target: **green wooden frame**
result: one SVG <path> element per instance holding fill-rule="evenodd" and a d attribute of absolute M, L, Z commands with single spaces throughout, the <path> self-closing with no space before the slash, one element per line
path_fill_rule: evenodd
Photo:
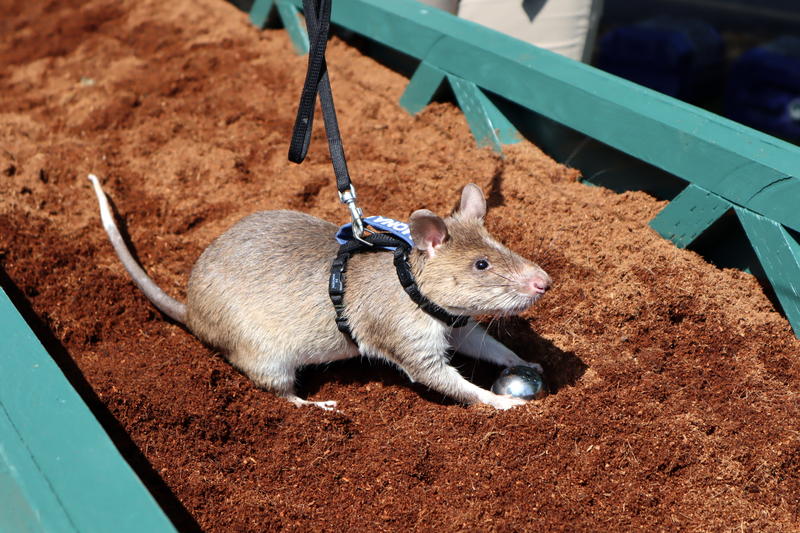
<path fill-rule="evenodd" d="M 103 531 L 126 532 L 175 532 L 174 527 L 119 452 L 83 401 L 19 314 L 4 291 L 0 288 L 0 532 L 86 532 Z"/>
<path fill-rule="evenodd" d="M 412 114 L 426 106 L 442 83 L 449 83 L 478 143 L 502 152 L 502 145 L 520 140 L 520 134 L 494 103 L 498 97 L 603 143 L 686 182 L 685 188 L 651 223 L 652 228 L 681 247 L 689 246 L 725 213 L 734 210 L 795 333 L 800 337 L 800 255 L 797 235 L 800 229 L 800 148 L 688 104 L 412 0 L 334 0 L 331 22 L 414 58 L 420 62 L 399 102 Z M 301 54 L 308 50 L 308 38 L 298 18 L 302 0 L 255 0 L 250 12 L 252 22 L 262 28 L 269 12 L 275 9 Z"/>

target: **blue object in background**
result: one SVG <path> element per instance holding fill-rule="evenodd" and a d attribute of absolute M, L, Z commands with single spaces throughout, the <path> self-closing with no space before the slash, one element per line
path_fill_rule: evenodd
<path fill-rule="evenodd" d="M 749 50 L 740 56 L 733 66 L 727 83 L 725 113 L 729 118 L 764 131 L 796 140 L 800 139 L 800 37 L 784 36 L 768 43 Z"/>
<path fill-rule="evenodd" d="M 722 89 L 724 57 L 724 45 L 720 35 L 713 27 L 698 19 L 680 19 L 663 17 L 646 20 L 632 25 L 623 26 L 610 31 L 600 40 L 596 66 L 608 72 L 685 101 L 696 101 L 712 96 Z"/>

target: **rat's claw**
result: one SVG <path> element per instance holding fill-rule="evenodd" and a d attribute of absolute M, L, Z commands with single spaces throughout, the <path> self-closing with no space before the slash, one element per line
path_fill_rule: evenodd
<path fill-rule="evenodd" d="M 514 407 L 523 405 L 527 403 L 527 400 L 519 398 L 506 395 L 494 395 L 496 396 L 486 403 L 499 410 L 506 410 L 510 409 Z"/>
<path fill-rule="evenodd" d="M 337 408 L 337 401 L 320 401 L 318 402 L 310 402 L 314 405 L 323 409 L 327 411 L 337 411 L 336 406 Z"/>
<path fill-rule="evenodd" d="M 297 407 L 310 406 L 315 406 L 320 408 L 326 411 L 334 411 L 338 412 L 336 408 L 338 403 L 335 401 L 310 401 L 302 399 L 294 395 L 289 395 L 285 397 Z"/>
<path fill-rule="evenodd" d="M 526 361 L 523 365 L 532 368 L 538 372 L 539 374 L 543 374 L 544 372 L 543 368 L 540 364 L 528 362 Z"/>

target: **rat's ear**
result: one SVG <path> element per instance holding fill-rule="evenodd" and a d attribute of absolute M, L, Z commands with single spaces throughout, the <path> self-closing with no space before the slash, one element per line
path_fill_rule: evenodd
<path fill-rule="evenodd" d="M 462 217 L 467 218 L 475 218 L 482 219 L 486 213 L 486 202 L 482 191 L 475 183 L 470 183 L 463 188 L 459 211 Z"/>
<path fill-rule="evenodd" d="M 429 256 L 433 257 L 437 248 L 446 240 L 448 235 L 447 228 L 441 217 L 426 209 L 421 209 L 414 212 L 410 218 L 410 231 L 415 247 L 421 250 L 425 250 Z"/>

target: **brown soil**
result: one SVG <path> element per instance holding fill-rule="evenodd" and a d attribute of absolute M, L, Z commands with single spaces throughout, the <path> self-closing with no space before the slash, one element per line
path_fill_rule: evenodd
<path fill-rule="evenodd" d="M 309 160 L 300 166 L 286 162 L 287 144 L 307 59 L 294 54 L 284 31 L 256 31 L 243 14 L 221 0 L 58 0 L 40 1 L 0 0 L 0 255 L 6 289 L 31 316 L 41 336 L 92 405 L 125 454 L 181 528 L 213 531 L 310 530 L 713 530 L 788 531 L 800 529 L 800 344 L 751 275 L 717 268 L 660 238 L 646 224 L 665 205 L 642 193 L 617 194 L 577 183 L 576 172 L 557 164 L 527 142 L 508 148 L 505 160 L 475 147 L 461 113 L 449 104 L 437 104 L 413 118 L 396 105 L 407 80 L 335 39 L 329 47 L 329 63 L 350 167 L 366 212 L 402 218 L 420 206 L 447 213 L 464 183 L 475 180 L 490 194 L 489 228 L 519 252 L 540 262 L 557 280 L 552 292 L 521 318 L 501 322 L 495 333 L 525 358 L 543 363 L 554 394 L 510 412 L 454 405 L 409 384 L 399 372 L 380 364 L 355 361 L 304 372 L 304 391 L 312 398 L 339 401 L 343 414 L 296 408 L 256 387 L 186 331 L 164 319 L 133 286 L 106 240 L 86 174 L 101 175 L 142 264 L 167 291 L 182 298 L 189 269 L 205 245 L 240 217 L 259 209 L 292 208 L 341 222 L 347 215 L 337 201 L 321 127 L 314 138 Z M 491 382 L 500 369 L 456 358 L 464 373 L 483 385 Z"/>

